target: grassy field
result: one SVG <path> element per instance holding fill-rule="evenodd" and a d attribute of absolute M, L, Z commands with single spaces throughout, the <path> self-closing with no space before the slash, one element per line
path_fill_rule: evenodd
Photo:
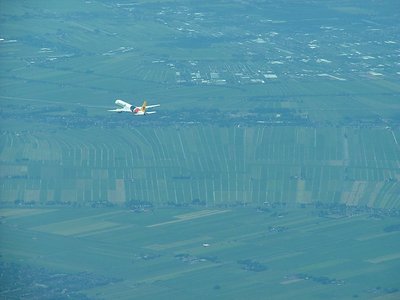
<path fill-rule="evenodd" d="M 69 273 L 90 272 L 120 279 L 118 283 L 81 291 L 91 297 L 110 299 L 130 299 L 134 298 L 151 299 L 165 299 L 166 295 L 180 299 L 204 297 L 223 299 L 263 298 L 284 299 L 295 297 L 299 299 L 322 298 L 333 299 L 358 297 L 365 300 L 398 295 L 399 283 L 396 276 L 400 261 L 398 231 L 386 232 L 385 228 L 398 222 L 395 218 L 372 219 L 365 215 L 334 219 L 318 217 L 316 210 L 307 209 L 293 210 L 272 209 L 268 212 L 257 212 L 253 209 L 200 210 L 188 209 L 159 209 L 142 213 L 133 213 L 128 210 L 76 209 L 10 209 L 0 209 L 2 217 L 0 250 L 3 261 L 13 261 L 49 269 L 56 273 Z M 239 262 L 249 260 L 265 266 L 263 271 L 251 271 Z"/>

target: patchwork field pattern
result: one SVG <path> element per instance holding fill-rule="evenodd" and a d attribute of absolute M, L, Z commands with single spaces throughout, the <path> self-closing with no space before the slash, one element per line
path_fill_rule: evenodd
<path fill-rule="evenodd" d="M 317 202 L 381 208 L 399 208 L 400 151 L 393 137 L 398 132 L 384 129 L 277 127 L 258 126 L 225 128 L 212 126 L 188 125 L 189 126 L 154 128 L 118 128 L 111 130 L 102 129 L 100 135 L 98 129 L 59 131 L 50 137 L 39 132 L 31 134 L 22 133 L 17 135 L 11 133 L 3 135 L 1 153 L 3 159 L 1 188 L 2 202 L 47 203 L 97 205 L 109 203 L 123 205 L 130 201 L 153 204 L 158 206 L 195 204 L 204 206 L 261 205 L 265 202 L 271 203 L 304 204 Z"/>
<path fill-rule="evenodd" d="M 399 271 L 400 151 L 399 13 L 397 0 L 254 1 L 116 0 L 0 1 L 0 273 L 1 297 L 8 299 L 87 299 L 356 299 L 400 299 Z M 144 99 L 150 104 L 161 104 L 156 114 L 140 117 L 111 113 L 116 98 L 140 105 Z"/>
<path fill-rule="evenodd" d="M 109 299 L 132 299 L 132 295 L 145 299 L 164 299 L 166 295 L 173 295 L 177 299 L 205 297 L 216 299 L 241 299 L 245 297 L 260 299 L 266 295 L 274 299 L 288 299 L 295 295 L 296 299 L 324 298 L 329 299 L 358 297 L 364 299 L 374 299 L 378 297 L 398 297 L 400 287 L 396 275 L 400 266 L 399 243 L 399 230 L 388 234 L 384 229 L 399 221 L 395 218 L 372 219 L 365 214 L 333 219 L 316 216 L 318 211 L 310 209 L 292 210 L 272 209 L 268 212 L 258 212 L 254 209 L 209 210 L 169 209 L 158 209 L 144 213 L 133 213 L 128 210 L 100 209 L 64 209 L 44 210 L 42 214 L 21 213 L 20 209 L 0 210 L 2 218 L 0 251 L 4 262 L 11 260 L 50 270 L 58 274 L 77 274 L 81 272 L 89 272 L 119 280 L 111 284 L 87 289 L 84 284 L 75 283 L 74 288 L 90 297 Z M 249 262 L 262 268 L 250 268 Z M 36 282 L 40 284 L 41 278 L 36 276 Z"/>
<path fill-rule="evenodd" d="M 364 1 L 358 10 L 356 4 L 306 1 L 301 6 L 296 1 L 240 3 L 204 1 L 188 5 L 183 1 L 143 1 L 129 2 L 72 0 L 67 3 L 49 1 L 44 8 L 41 2 L 5 4 L 2 10 L 1 63 L 0 80 L 2 108 L 0 151 L 0 201 L 5 204 L 16 203 L 22 205 L 55 204 L 100 206 L 144 203 L 161 206 L 194 204 L 209 207 L 273 203 L 302 204 L 317 203 L 386 208 L 398 208 L 400 157 L 399 105 L 400 87 L 397 69 L 398 35 L 399 29 L 393 2 L 377 7 L 373 1 Z M 161 104 L 158 114 L 139 119 L 107 112 L 117 97 L 140 105 L 142 99 Z"/>

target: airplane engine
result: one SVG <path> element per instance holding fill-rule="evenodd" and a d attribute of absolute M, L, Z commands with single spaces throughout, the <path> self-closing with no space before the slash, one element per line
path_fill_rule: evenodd
<path fill-rule="evenodd" d="M 132 106 L 130 108 L 131 112 L 136 114 L 140 112 L 140 108 Z"/>

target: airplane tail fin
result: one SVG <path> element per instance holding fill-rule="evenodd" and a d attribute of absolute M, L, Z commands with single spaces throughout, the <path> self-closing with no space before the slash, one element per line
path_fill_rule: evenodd
<path fill-rule="evenodd" d="M 146 111 L 147 101 L 144 101 L 141 108 L 144 113 Z"/>

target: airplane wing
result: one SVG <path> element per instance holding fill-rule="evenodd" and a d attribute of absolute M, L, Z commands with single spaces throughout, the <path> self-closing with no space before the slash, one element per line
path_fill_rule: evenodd
<path fill-rule="evenodd" d="M 122 112 L 130 112 L 130 109 L 122 108 L 116 108 L 118 109 L 109 110 L 107 111 L 114 112 L 119 112 L 117 113 Z"/>
<path fill-rule="evenodd" d="M 159 107 L 160 105 L 161 104 L 158 104 L 154 105 L 148 105 L 147 104 L 146 109 L 150 108 Z"/>

